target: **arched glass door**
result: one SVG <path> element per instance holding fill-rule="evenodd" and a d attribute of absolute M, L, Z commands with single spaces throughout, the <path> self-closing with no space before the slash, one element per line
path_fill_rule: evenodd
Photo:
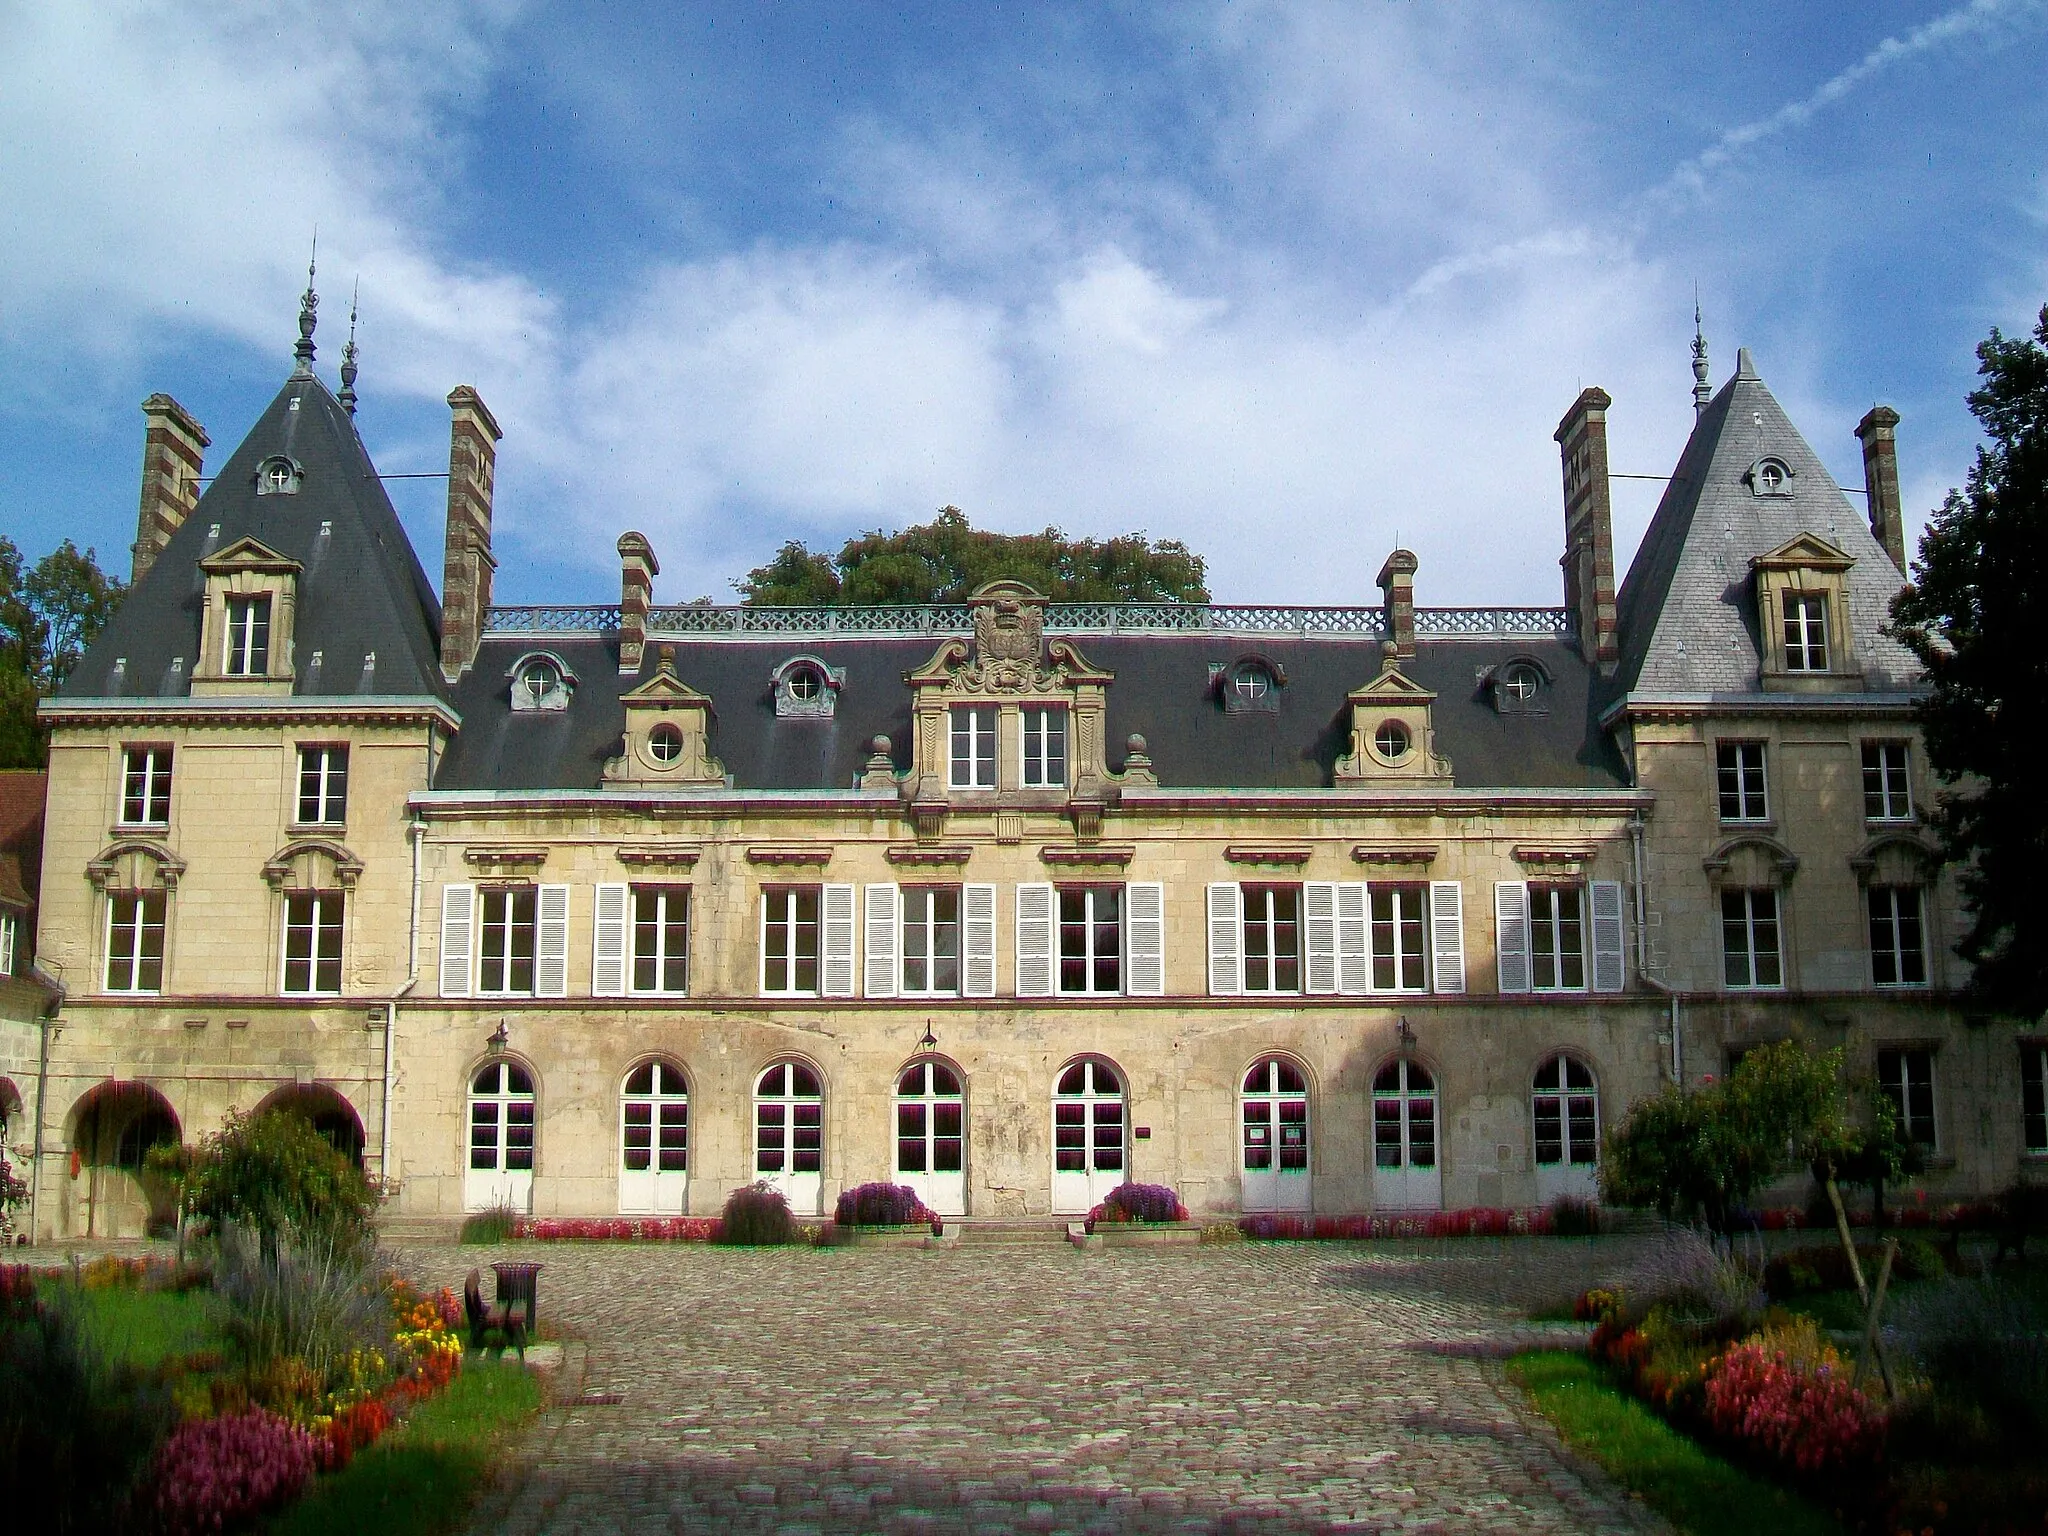
<path fill-rule="evenodd" d="M 680 1215 L 687 1210 L 688 1148 L 688 1087 L 680 1068 L 670 1061 L 659 1060 L 642 1063 L 628 1074 L 621 1097 L 619 1208 L 622 1213 Z"/>
<path fill-rule="evenodd" d="M 1563 1196 L 1594 1200 L 1598 1194 L 1599 1121 L 1597 1087 L 1591 1068 L 1572 1056 L 1560 1054 L 1541 1064 L 1536 1075 L 1532 1099 L 1537 1198 L 1541 1204 Z"/>
<path fill-rule="evenodd" d="M 817 1215 L 821 1209 L 822 1177 L 822 1085 L 815 1070 L 801 1062 L 783 1062 L 770 1067 L 757 1080 L 755 1096 L 756 1122 L 756 1177 L 784 1193 L 793 1211 L 801 1215 Z"/>
<path fill-rule="evenodd" d="M 530 1074 L 517 1063 L 493 1060 L 474 1074 L 469 1095 L 469 1152 L 464 1191 L 465 1210 L 476 1211 L 507 1207 L 522 1213 L 531 1212 L 535 1138 L 535 1096 Z"/>
<path fill-rule="evenodd" d="M 1269 1058 L 1254 1064 L 1243 1081 L 1241 1116 L 1242 1207 L 1248 1211 L 1304 1211 L 1310 1208 L 1309 1134 L 1306 1078 L 1298 1066 L 1285 1058 Z"/>
<path fill-rule="evenodd" d="M 896 1182 L 914 1189 L 927 1207 L 941 1215 L 966 1214 L 964 1159 L 964 1095 L 959 1076 L 951 1067 L 939 1061 L 919 1061 L 902 1071 L 896 1086 Z"/>
<path fill-rule="evenodd" d="M 1385 1065 L 1376 1077 L 1373 1092 L 1374 1156 L 1374 1196 L 1376 1208 L 1391 1210 L 1440 1209 L 1442 1201 L 1438 1143 L 1437 1097 L 1432 1074 L 1418 1063 L 1399 1058 Z"/>
<path fill-rule="evenodd" d="M 1054 1135 L 1053 1208 L 1056 1213 L 1083 1215 L 1126 1179 L 1124 1084 L 1116 1070 L 1106 1062 L 1086 1060 L 1068 1065 L 1058 1080 L 1054 1100 Z"/>

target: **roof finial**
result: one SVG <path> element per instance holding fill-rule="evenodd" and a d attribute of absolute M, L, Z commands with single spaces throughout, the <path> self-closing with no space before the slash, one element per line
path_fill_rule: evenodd
<path fill-rule="evenodd" d="M 1703 331 L 1701 308 L 1696 288 L 1695 317 L 1695 337 L 1692 344 L 1692 365 L 1695 381 L 1693 392 L 1696 416 L 1703 413 L 1710 402 L 1712 393 L 1708 378 L 1709 373 L 1708 350 Z"/>
<path fill-rule="evenodd" d="M 317 253 L 317 228 L 314 234 L 312 255 L 309 259 L 307 286 L 302 296 L 298 323 L 300 335 L 294 350 L 296 361 L 295 376 L 311 376 L 315 349 L 312 339 L 317 322 L 318 299 L 314 287 Z"/>
<path fill-rule="evenodd" d="M 355 331 L 359 294 L 359 277 L 352 292 L 349 336 L 344 349 L 340 373 L 342 385 L 338 400 L 351 418 L 355 413 L 357 398 L 354 386 L 358 371 Z"/>

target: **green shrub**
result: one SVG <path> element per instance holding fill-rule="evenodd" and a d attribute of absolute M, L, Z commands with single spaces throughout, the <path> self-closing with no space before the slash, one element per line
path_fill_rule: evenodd
<path fill-rule="evenodd" d="M 368 1180 L 349 1158 L 335 1149 L 301 1116 L 275 1111 L 251 1116 L 231 1114 L 222 1130 L 207 1137 L 198 1149 L 181 1157 L 169 1152 L 151 1164 L 163 1174 L 183 1179 L 187 1210 L 219 1225 L 233 1223 L 258 1230 L 268 1239 L 287 1229 L 341 1247 L 367 1243 L 377 1197 Z"/>
<path fill-rule="evenodd" d="M 509 1205 L 500 1205 L 469 1216 L 462 1225 L 459 1242 L 464 1245 L 490 1246 L 505 1243 L 513 1238 L 518 1215 Z"/>
<path fill-rule="evenodd" d="M 231 1305 L 226 1327 L 255 1375 L 286 1361 L 300 1361 L 324 1389 L 341 1383 L 352 1351 L 391 1348 L 390 1302 L 369 1263 L 369 1251 L 361 1244 L 326 1236 L 286 1233 L 267 1243 L 251 1230 L 231 1223 L 221 1230 L 216 1287 Z"/>
<path fill-rule="evenodd" d="M 717 1242 L 725 1245 L 748 1246 L 785 1245 L 801 1239 L 786 1198 L 764 1182 L 752 1186 L 735 1189 L 728 1198 L 723 1211 Z"/>
<path fill-rule="evenodd" d="M 1552 1236 L 1598 1236 L 1603 1227 L 1600 1209 L 1594 1201 L 1572 1196 L 1561 1196 L 1552 1202 L 1547 1213 L 1547 1228 Z"/>
<path fill-rule="evenodd" d="M 1956 1279 L 1920 1288 L 1900 1301 L 1891 1321 L 1948 1409 L 1971 1415 L 2020 1446 L 2037 1446 L 2048 1430 L 2048 1333 L 2041 1315 L 2023 1292 L 1997 1281 Z"/>

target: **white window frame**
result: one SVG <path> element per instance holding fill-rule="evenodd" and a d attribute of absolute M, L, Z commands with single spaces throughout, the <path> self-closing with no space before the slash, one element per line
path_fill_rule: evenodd
<path fill-rule="evenodd" d="M 1063 705 L 1026 705 L 1021 711 L 1020 750 L 1020 786 L 1032 789 L 1059 789 L 1067 787 L 1069 767 L 1069 711 Z"/>
<path fill-rule="evenodd" d="M 1723 887 L 1721 891 L 1722 973 L 1724 988 L 1731 991 L 1780 991 L 1786 988 L 1783 891 L 1776 887 Z M 1749 980 L 1740 982 L 1728 979 L 1730 919 L 1725 904 L 1729 897 L 1741 897 L 1743 902 L 1742 928 L 1745 944 L 1743 954 Z M 1759 921 L 1756 911 L 1757 896 L 1769 896 L 1773 911 L 1768 921 L 1775 941 L 1769 955 L 1777 967 L 1778 979 L 1772 982 L 1758 982 L 1760 949 L 1756 946 Z"/>
<path fill-rule="evenodd" d="M 336 890 L 285 892 L 282 907 L 283 936 L 280 957 L 280 995 L 295 997 L 339 996 L 342 992 L 347 908 L 346 892 Z M 310 937 L 309 953 L 304 963 L 307 984 L 299 988 L 291 985 L 294 962 L 292 954 L 294 932 L 306 932 Z M 319 985 L 320 968 L 328 958 L 322 951 L 322 938 L 332 934 L 334 982 L 332 988 Z M 294 903 L 311 903 L 311 923 L 293 923 Z"/>
<path fill-rule="evenodd" d="M 1434 952 L 1432 893 L 1429 882 L 1386 882 L 1370 882 L 1366 888 L 1366 959 L 1368 992 L 1379 994 L 1420 994 L 1430 991 L 1430 963 Z M 1421 947 L 1411 957 L 1403 953 L 1399 933 L 1408 919 L 1399 911 L 1402 897 L 1414 896 L 1420 904 L 1416 918 L 1421 930 Z M 1394 949 L 1382 954 L 1377 902 L 1383 894 L 1394 902 L 1393 933 Z M 1395 982 L 1391 987 L 1379 985 L 1379 966 L 1383 959 L 1393 962 Z M 1412 958 L 1422 978 L 1412 986 L 1402 980 L 1403 961 Z"/>
<path fill-rule="evenodd" d="M 1924 888 L 1918 885 L 1873 884 L 1867 887 L 1865 901 L 1872 985 L 1888 991 L 1925 988 L 1929 983 Z M 1880 977 L 1880 957 L 1888 954 L 1894 974 L 1889 982 Z M 1909 920 L 1916 940 L 1909 949 L 1903 942 L 1903 933 Z M 1879 943 L 1881 925 L 1890 941 L 1888 948 L 1881 949 Z M 1881 898 L 1887 899 L 1890 911 L 1881 916 L 1877 908 Z M 1919 975 L 1915 978 L 1904 975 L 1909 958 Z M 1901 912 L 1900 907 L 1908 897 L 1912 904 L 1910 916 Z"/>
<path fill-rule="evenodd" d="M 298 774 L 294 824 L 300 826 L 340 827 L 345 825 L 349 756 L 347 744 L 322 743 L 298 745 Z M 315 812 L 310 816 L 305 814 L 309 807 Z M 312 781 L 309 795 L 308 778 Z"/>
<path fill-rule="evenodd" d="M 2048 1043 L 2035 1039 L 2020 1042 L 2021 1069 L 2022 1151 L 2030 1156 L 2048 1156 Z"/>
<path fill-rule="evenodd" d="M 691 886 L 650 883 L 628 886 L 624 951 L 626 992 L 631 996 L 685 997 L 689 995 L 691 908 Z M 653 897 L 657 903 L 655 925 L 657 940 L 655 954 L 642 956 L 640 904 L 643 897 Z M 654 961 L 657 978 L 664 981 L 669 967 L 679 962 L 683 971 L 681 987 L 660 984 L 652 988 L 641 987 L 638 980 L 639 962 L 644 958 Z M 681 953 L 671 953 L 668 942 L 676 926 L 681 926 Z M 669 911 L 671 902 L 681 905 L 680 920 Z"/>
<path fill-rule="evenodd" d="M 230 594 L 225 597 L 225 614 L 222 674 L 227 677 L 264 677 L 268 675 L 274 624 L 273 593 Z M 258 614 L 261 618 L 261 649 L 257 647 Z"/>
<path fill-rule="evenodd" d="M 134 890 L 109 891 L 106 898 L 105 961 L 101 974 L 105 993 L 140 997 L 161 995 L 168 962 L 169 918 L 169 894 L 159 887 Z M 117 960 L 114 944 L 117 915 L 124 903 L 136 913 L 130 928 L 134 935 L 125 954 L 117 957 L 126 968 L 128 985 L 116 985 L 114 968 Z M 158 929 L 159 938 L 155 960 L 158 970 L 158 983 L 154 988 L 139 985 L 144 963 L 150 958 L 146 952 L 145 938 L 152 925 Z M 144 922 L 143 905 L 152 899 L 161 903 L 162 919 L 155 925 Z"/>
<path fill-rule="evenodd" d="M 822 996 L 823 968 L 823 886 L 792 885 L 765 887 L 761 894 L 760 961 L 760 995 L 766 997 L 790 997 L 813 998 Z M 771 986 L 769 934 L 778 927 L 784 933 L 784 951 L 780 959 L 783 986 Z M 813 903 L 813 915 L 809 925 L 813 943 L 808 957 L 798 947 L 803 925 L 800 901 L 807 895 Z M 818 985 L 806 989 L 794 985 L 804 961 L 808 958 Z"/>
<path fill-rule="evenodd" d="M 1722 823 L 1756 824 L 1770 821 L 1767 744 L 1761 740 L 1725 740 L 1716 742 L 1716 807 Z M 1735 814 L 1729 814 L 1729 777 L 1732 773 Z M 1746 754 L 1754 751 L 1754 765 L 1746 761 Z M 1754 781 L 1754 796 L 1751 792 L 1752 777 Z"/>
<path fill-rule="evenodd" d="M 1587 894 L 1583 885 L 1570 882 L 1533 881 L 1528 884 L 1531 991 L 1538 993 L 1576 993 L 1590 990 L 1589 921 Z M 1575 983 L 1564 980 L 1569 959 L 1576 959 L 1580 979 Z M 1567 896 L 1576 908 L 1576 915 L 1568 917 L 1563 910 Z M 1548 897 L 1549 914 L 1538 913 L 1539 900 Z M 1568 952 L 1564 943 L 1568 936 L 1576 940 L 1576 951 Z M 1548 981 L 1544 980 L 1543 969 L 1546 958 L 1552 970 Z M 1541 936 L 1549 939 L 1548 955 L 1537 941 Z"/>
<path fill-rule="evenodd" d="M 161 828 L 168 826 L 170 817 L 174 748 L 168 745 L 145 745 L 124 747 L 120 825 Z M 128 813 L 131 799 L 136 798 L 131 787 L 139 777 L 141 781 L 139 802 L 142 812 L 141 818 L 131 818 Z"/>
<path fill-rule="evenodd" d="M 1594 1167 L 1598 1165 L 1601 1135 L 1598 1074 L 1590 1063 L 1568 1052 L 1559 1052 L 1545 1059 L 1539 1066 L 1531 1095 L 1532 1163 L 1537 1167 Z M 1546 1101 L 1554 1104 L 1557 1117 L 1560 1157 L 1548 1160 L 1542 1156 L 1541 1138 L 1535 1135 Z M 1583 1159 L 1572 1155 L 1584 1142 L 1572 1134 L 1575 1122 L 1581 1117 L 1574 1111 L 1581 1111 L 1591 1120 L 1591 1156 Z M 1574 1065 L 1583 1069 L 1591 1080 L 1590 1086 L 1574 1087 L 1569 1085 L 1569 1068 Z"/>
<path fill-rule="evenodd" d="M 1911 822 L 1914 818 L 1910 781 L 1911 743 L 1904 740 L 1870 740 L 1862 743 L 1862 772 L 1865 821 L 1870 822 Z"/>
<path fill-rule="evenodd" d="M 1897 1119 L 1896 1129 L 1901 1138 L 1924 1147 L 1931 1155 L 1940 1156 L 1943 1149 L 1939 1113 L 1937 1052 L 1931 1046 L 1904 1044 L 1881 1047 L 1875 1054 L 1876 1072 L 1880 1088 L 1892 1098 Z M 1916 1087 L 1925 1097 L 1925 1122 L 1929 1135 L 1923 1139 L 1913 1137 L 1911 1111 Z M 1916 1082 L 1912 1068 L 1917 1064 L 1925 1064 L 1924 1080 Z M 1896 1075 L 1889 1072 L 1892 1067 L 1900 1068 Z"/>
<path fill-rule="evenodd" d="M 1243 996 L 1299 996 L 1305 991 L 1307 960 L 1305 902 L 1302 884 L 1283 882 L 1250 882 L 1239 884 L 1241 937 L 1239 949 Z M 1273 912 L 1275 894 L 1291 893 L 1294 909 L 1292 958 L 1296 985 L 1288 987 L 1277 984 L 1282 957 L 1277 949 L 1283 921 Z M 1265 946 L 1266 985 L 1253 985 L 1252 942 L 1255 936 L 1263 939 Z M 1267 910 L 1263 917 L 1253 915 L 1254 896 L 1265 896 Z"/>
<path fill-rule="evenodd" d="M 1810 674 L 1825 673 L 1830 670 L 1830 640 L 1827 615 L 1829 603 L 1828 594 L 1802 591 L 1786 591 L 1782 597 L 1782 619 L 1785 671 Z M 1812 664 L 1812 655 L 1817 648 L 1820 658 L 1818 666 Z"/>
<path fill-rule="evenodd" d="M 966 969 L 964 891 L 960 886 L 920 885 L 900 889 L 900 944 L 897 973 L 900 979 L 900 995 L 907 998 L 955 998 L 963 995 Z M 930 914 L 934 898 L 949 894 L 953 900 L 952 938 L 955 984 L 951 989 L 932 985 L 937 968 L 934 944 L 946 925 Z M 920 931 L 924 942 L 925 986 L 913 987 L 910 982 L 912 931 Z M 913 915 L 913 904 L 921 902 L 927 907 L 922 919 Z"/>
<path fill-rule="evenodd" d="M 0 976 L 12 976 L 16 970 L 19 924 L 15 913 L 0 913 Z"/>
<path fill-rule="evenodd" d="M 997 786 L 996 760 L 999 713 L 994 705 L 956 705 L 949 708 L 949 787 L 958 790 L 994 790 Z"/>
<path fill-rule="evenodd" d="M 568 886 L 561 884 L 514 884 L 486 887 L 474 892 L 472 927 L 476 957 L 474 995 L 482 997 L 566 997 Z M 493 988 L 485 985 L 485 966 L 491 961 L 490 940 L 495 933 L 505 946 L 497 959 L 502 968 L 500 980 L 509 984 L 514 978 L 514 931 L 530 925 L 524 918 L 514 922 L 514 898 L 524 892 L 532 895 L 532 985 L 524 988 L 509 985 Z M 451 915 L 444 890 L 444 945 Z M 503 901 L 502 915 L 494 922 L 489 914 L 493 904 Z M 444 956 L 444 984 L 448 974 Z"/>
<path fill-rule="evenodd" d="M 1126 996 L 1129 964 L 1129 904 L 1125 888 L 1120 884 L 1079 883 L 1055 887 L 1053 919 L 1054 994 L 1064 997 Z M 1097 930 L 1107 925 L 1096 914 L 1098 897 L 1114 893 L 1117 902 L 1116 931 L 1116 986 L 1104 989 L 1095 985 L 1097 968 L 1105 957 L 1096 947 Z M 1083 896 L 1085 904 L 1081 926 L 1084 938 L 1081 954 L 1072 958 L 1081 962 L 1087 986 L 1070 988 L 1065 985 L 1065 969 L 1070 959 L 1064 947 L 1067 923 L 1064 917 L 1065 900 L 1070 894 Z"/>

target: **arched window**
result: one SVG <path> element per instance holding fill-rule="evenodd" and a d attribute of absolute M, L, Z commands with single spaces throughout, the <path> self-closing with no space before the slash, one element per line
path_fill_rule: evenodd
<path fill-rule="evenodd" d="M 1438 1149 L 1437 1095 L 1432 1073 L 1420 1063 L 1402 1057 L 1387 1063 L 1376 1076 L 1373 1088 L 1374 1186 L 1376 1206 L 1391 1209 L 1435 1209 L 1441 1207 L 1441 1182 Z"/>
<path fill-rule="evenodd" d="M 780 1190 L 799 1214 L 816 1214 L 821 1208 L 823 1125 L 822 1085 L 816 1070 L 803 1062 L 785 1061 L 768 1067 L 757 1080 L 755 1092 L 755 1163 L 757 1176 Z"/>
<path fill-rule="evenodd" d="M 960 1076 L 950 1065 L 934 1059 L 911 1063 L 898 1077 L 895 1096 L 896 1170 L 898 1182 L 914 1189 L 928 1208 L 942 1215 L 965 1215 L 964 1130 L 965 1100 Z"/>
<path fill-rule="evenodd" d="M 1287 1058 L 1271 1057 L 1254 1064 L 1243 1079 L 1241 1107 L 1241 1159 L 1243 1207 L 1247 1210 L 1306 1210 L 1309 1206 L 1309 1133 L 1307 1081 L 1299 1066 Z"/>
<path fill-rule="evenodd" d="M 1600 1131 L 1597 1086 L 1593 1071 L 1577 1057 L 1561 1053 L 1545 1060 L 1536 1071 L 1532 1100 L 1534 1158 L 1540 1202 L 1566 1195 L 1588 1199 L 1596 1197 Z"/>
<path fill-rule="evenodd" d="M 492 1060 L 477 1070 L 472 1077 L 469 1096 L 469 1152 L 465 1183 L 465 1209 L 484 1210 L 505 1207 L 521 1212 L 531 1211 L 536 1138 L 536 1098 L 531 1075 L 523 1065 L 509 1060 Z"/>
<path fill-rule="evenodd" d="M 688 1087 L 681 1069 L 673 1062 L 658 1059 L 641 1063 L 627 1074 L 621 1096 L 619 1209 L 624 1213 L 681 1214 L 686 1209 L 688 1161 Z"/>
<path fill-rule="evenodd" d="M 1056 1213 L 1086 1213 L 1126 1178 L 1124 1082 L 1109 1062 L 1084 1058 L 1065 1067 L 1057 1080 L 1054 1098 L 1054 1148 L 1053 1203 Z"/>

